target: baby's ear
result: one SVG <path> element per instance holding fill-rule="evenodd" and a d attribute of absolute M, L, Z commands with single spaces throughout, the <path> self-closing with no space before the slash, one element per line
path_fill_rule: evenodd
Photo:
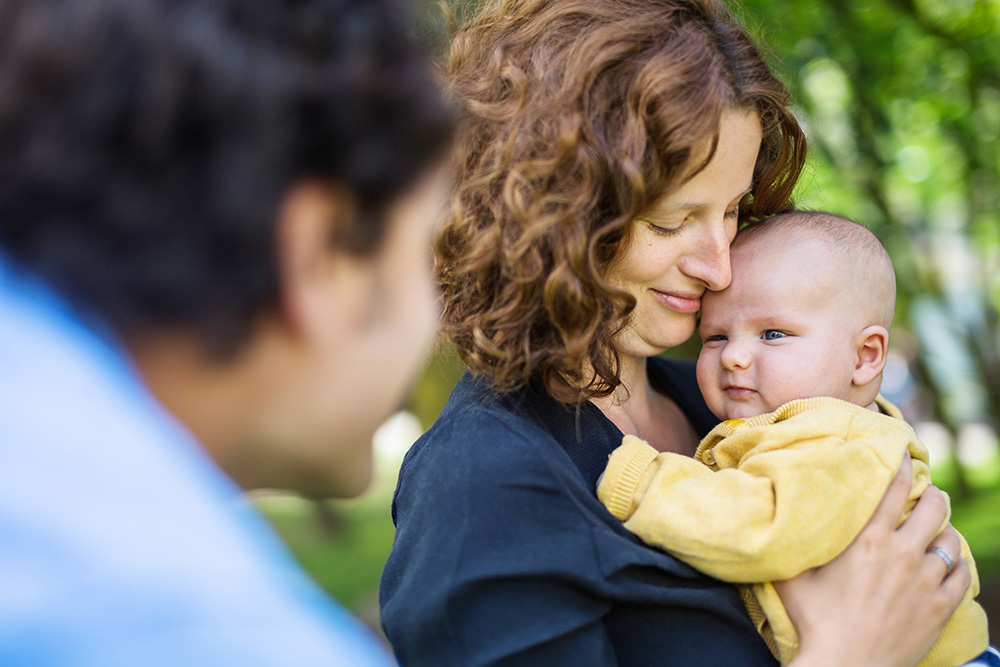
<path fill-rule="evenodd" d="M 858 335 L 856 366 L 852 378 L 852 383 L 856 386 L 865 386 L 880 376 L 886 362 L 888 350 L 888 331 L 880 325 L 872 325 L 862 330 Z"/>

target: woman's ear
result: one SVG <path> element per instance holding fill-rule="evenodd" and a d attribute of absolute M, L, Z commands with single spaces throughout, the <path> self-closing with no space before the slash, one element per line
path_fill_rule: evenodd
<path fill-rule="evenodd" d="M 280 291 L 280 318 L 292 336 L 311 338 L 318 336 L 328 339 L 333 330 L 350 325 L 363 314 L 366 285 L 372 279 L 365 262 L 334 246 L 333 241 L 335 230 L 347 226 L 357 211 L 353 198 L 345 190 L 314 182 L 304 182 L 293 187 L 286 195 L 279 214 L 276 245 Z"/>
<path fill-rule="evenodd" d="M 889 335 L 887 329 L 879 325 L 871 325 L 862 330 L 858 335 L 857 354 L 856 365 L 852 377 L 852 383 L 856 386 L 865 386 L 880 376 L 887 359 Z"/>

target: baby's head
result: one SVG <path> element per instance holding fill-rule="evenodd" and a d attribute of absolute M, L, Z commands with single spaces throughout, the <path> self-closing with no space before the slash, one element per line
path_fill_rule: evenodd
<path fill-rule="evenodd" d="M 704 293 L 699 331 L 703 344 L 697 367 L 698 383 L 710 409 L 721 419 L 743 418 L 772 411 L 792 399 L 831 396 L 868 408 L 879 391 L 895 304 L 895 278 L 890 258 L 876 236 L 859 224 L 829 213 L 796 211 L 776 216 L 739 232 L 731 248 L 732 282 L 725 291 Z"/>

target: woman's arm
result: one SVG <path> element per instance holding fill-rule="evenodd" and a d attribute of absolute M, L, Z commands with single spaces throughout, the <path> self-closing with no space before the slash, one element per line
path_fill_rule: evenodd
<path fill-rule="evenodd" d="M 926 551 L 932 544 L 942 546 L 953 554 L 960 554 L 959 535 L 950 527 L 935 537 L 948 512 L 944 496 L 934 487 L 927 487 L 906 523 L 896 528 L 911 487 L 911 461 L 907 456 L 870 522 L 848 549 L 830 563 L 775 585 L 800 638 L 800 651 L 789 667 L 824 667 L 828 665 L 848 665 L 880 667 L 908 667 L 916 664 L 928 651 L 963 598 L 972 578 L 967 564 L 961 558 L 948 574 L 941 558 Z"/>

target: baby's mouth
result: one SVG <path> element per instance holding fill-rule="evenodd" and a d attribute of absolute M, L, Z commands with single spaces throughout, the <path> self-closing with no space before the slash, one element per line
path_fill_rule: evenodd
<path fill-rule="evenodd" d="M 754 396 L 757 392 L 751 388 L 735 385 L 729 385 L 724 388 L 725 393 L 732 399 L 746 399 Z"/>

